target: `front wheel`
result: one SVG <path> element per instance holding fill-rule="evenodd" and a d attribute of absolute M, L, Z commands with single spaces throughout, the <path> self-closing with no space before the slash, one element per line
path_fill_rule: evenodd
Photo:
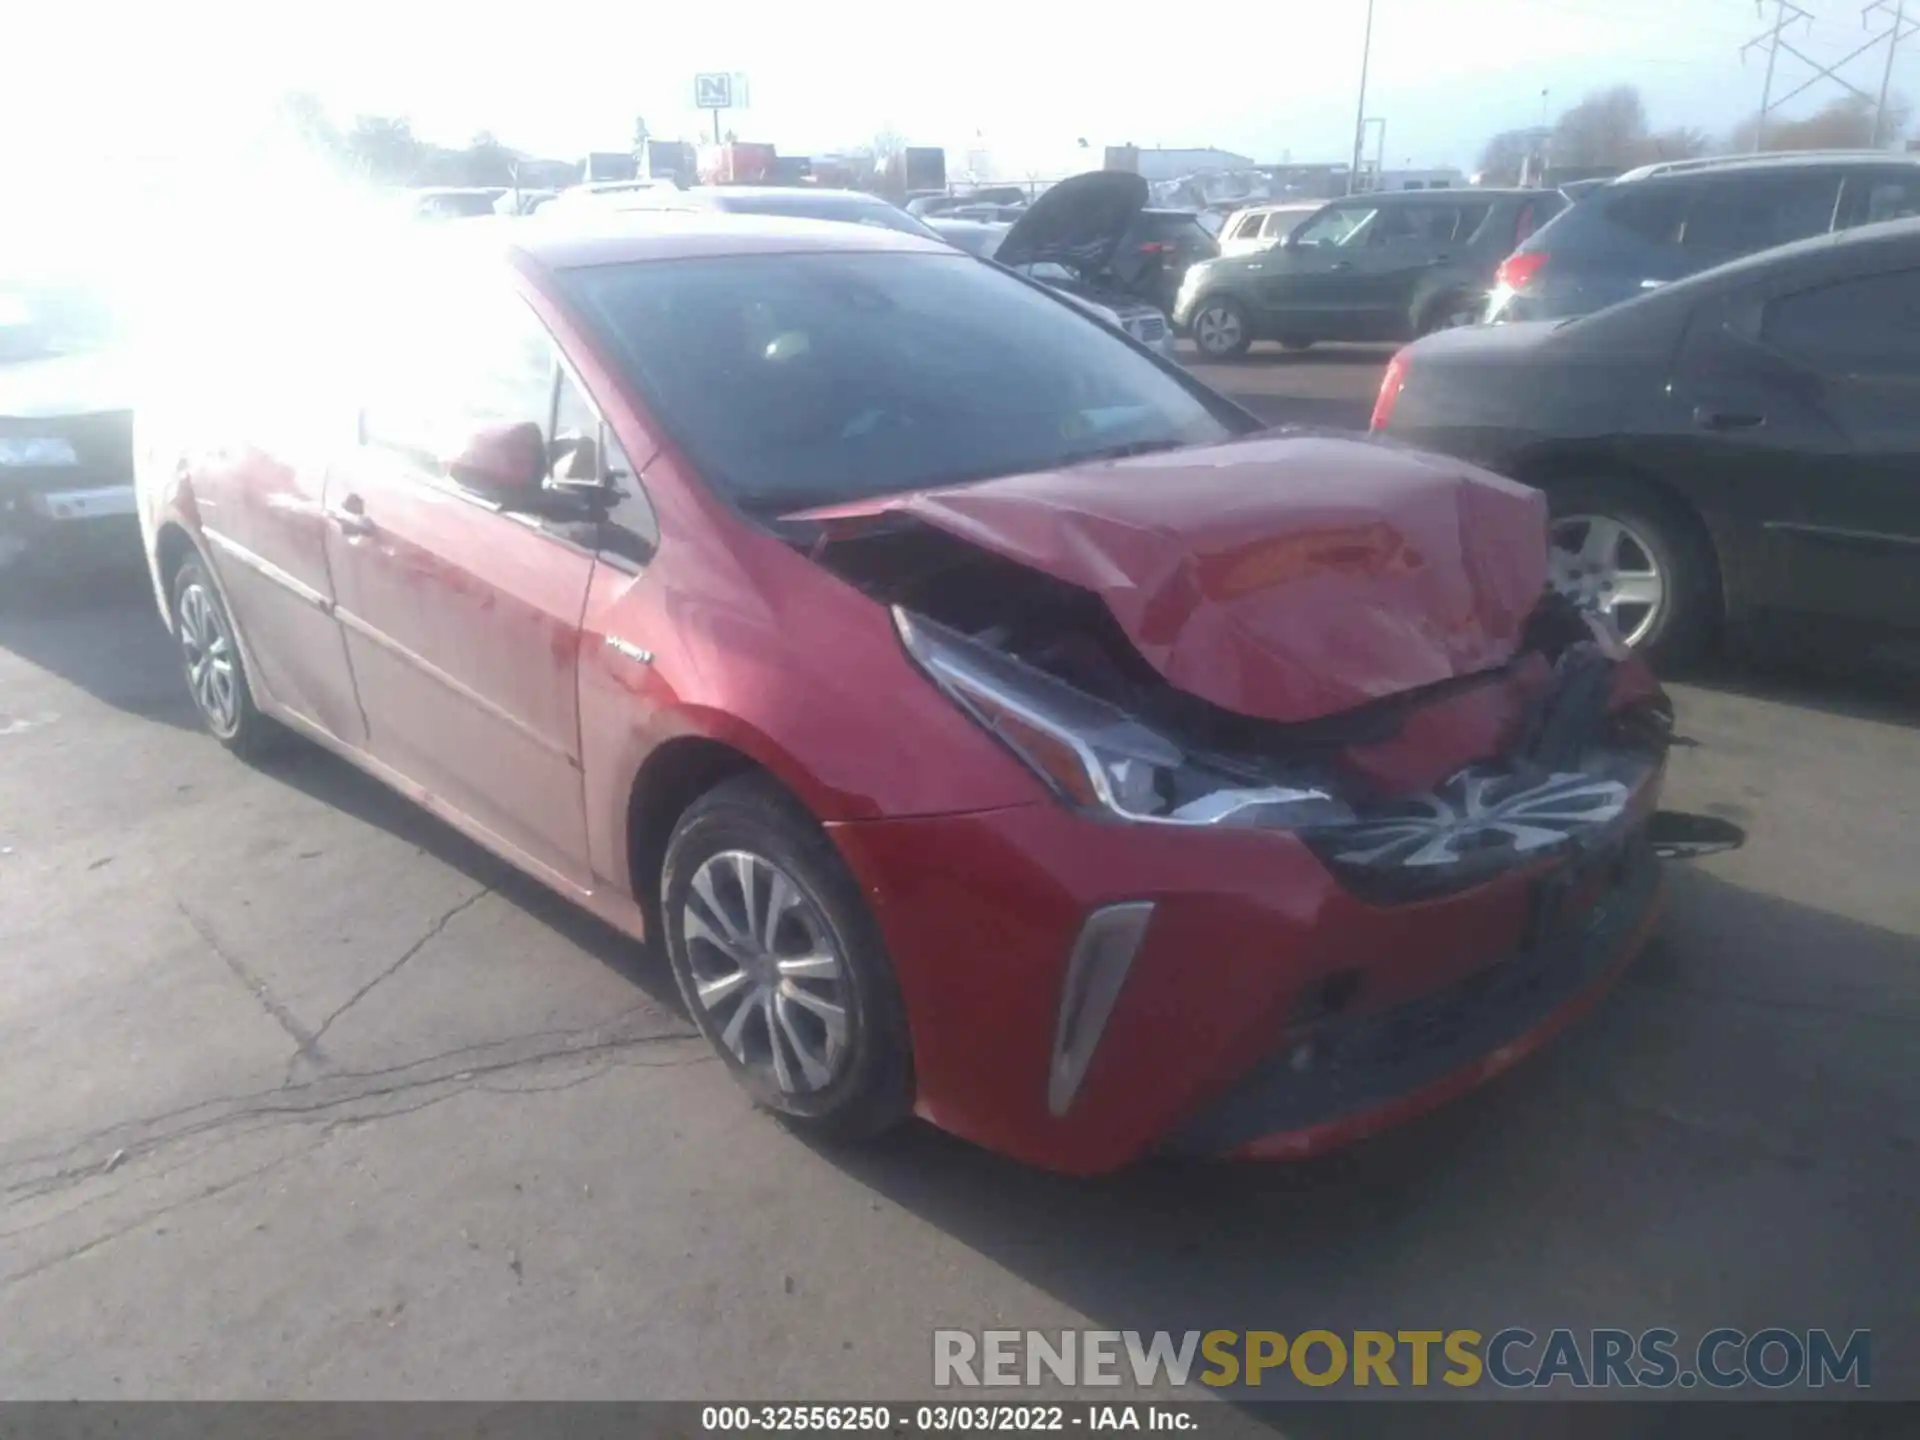
<path fill-rule="evenodd" d="M 1673 503 L 1639 485 L 1607 480 L 1580 480 L 1546 486 L 1551 510 L 1549 576 L 1552 585 L 1585 609 L 1608 618 L 1628 645 L 1662 667 L 1681 664 L 1698 654 L 1712 636 L 1719 615 L 1715 566 L 1710 548 L 1688 516 Z"/>
<path fill-rule="evenodd" d="M 274 723 L 259 711 L 251 691 L 234 624 L 203 562 L 198 557 L 187 560 L 173 578 L 172 601 L 175 632 L 191 696 L 204 726 L 227 750 L 248 759 L 260 754 L 275 737 Z"/>
<path fill-rule="evenodd" d="M 750 776 L 723 783 L 692 804 L 669 841 L 662 877 L 662 914 L 671 967 L 690 1015 L 740 1084 L 762 1105 L 799 1130 L 840 1141 L 867 1138 L 891 1127 L 908 1115 L 912 1098 L 910 1044 L 902 1005 L 883 941 L 851 875 L 818 825 L 786 792 L 766 777 Z"/>
<path fill-rule="evenodd" d="M 1193 315 L 1190 328 L 1196 348 L 1208 360 L 1222 360 L 1245 355 L 1253 338 L 1247 314 L 1241 303 L 1229 296 L 1214 296 L 1202 300 Z"/>

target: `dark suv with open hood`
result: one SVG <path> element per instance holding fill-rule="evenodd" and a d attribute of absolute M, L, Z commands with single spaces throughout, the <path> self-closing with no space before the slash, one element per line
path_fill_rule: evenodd
<path fill-rule="evenodd" d="M 1111 297 L 1126 297 L 1165 313 L 1190 266 L 1218 255 L 1218 243 L 1189 212 L 1148 209 L 1149 185 L 1140 175 L 1119 171 L 1096 171 L 1069 178 L 1045 190 L 1020 216 L 993 255 L 998 262 L 1016 268 L 1042 263 L 1065 267 L 1085 289 L 1099 293 L 1094 297 L 1112 306 Z"/>

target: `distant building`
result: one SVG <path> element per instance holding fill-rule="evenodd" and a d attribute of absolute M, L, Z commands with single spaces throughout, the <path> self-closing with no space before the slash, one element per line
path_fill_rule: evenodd
<path fill-rule="evenodd" d="M 1215 148 L 1177 149 L 1149 149 L 1132 146 L 1111 146 L 1106 149 L 1106 168 L 1132 170 L 1150 182 L 1170 181 L 1191 175 L 1252 169 L 1256 162 L 1251 158 Z"/>

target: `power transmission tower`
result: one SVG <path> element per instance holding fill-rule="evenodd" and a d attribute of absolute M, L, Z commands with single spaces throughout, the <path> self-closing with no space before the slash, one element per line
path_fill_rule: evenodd
<path fill-rule="evenodd" d="M 1787 41 L 1783 35 L 1789 25 L 1802 21 L 1812 24 L 1812 14 L 1789 0 L 1773 0 L 1776 15 L 1771 30 L 1741 46 L 1742 57 L 1757 47 L 1766 46 L 1768 58 L 1760 110 L 1756 119 L 1753 151 L 1763 150 L 1767 116 L 1823 80 L 1830 80 L 1864 100 L 1875 103 L 1874 145 L 1880 144 L 1886 116 L 1894 58 L 1900 45 L 1920 32 L 1920 22 L 1907 22 L 1903 9 L 1908 0 L 1874 0 L 1862 11 L 1863 22 L 1870 23 L 1877 13 L 1889 17 L 1889 27 L 1830 65 L 1820 63 Z M 1843 67 L 1884 43 L 1889 47 L 1880 93 L 1877 98 L 1837 72 Z M 1772 92 L 1778 56 L 1783 50 L 1815 71 L 1812 77 L 1776 99 Z M 1766 0 L 1756 0 L 1757 7 L 1764 17 Z"/>
<path fill-rule="evenodd" d="M 1784 45 L 1782 35 L 1788 24 L 1803 19 L 1810 26 L 1813 18 L 1809 12 L 1785 0 L 1775 0 L 1775 19 L 1771 31 L 1746 43 L 1740 51 L 1743 60 L 1749 51 L 1763 44 L 1767 45 L 1767 65 L 1760 108 L 1756 118 L 1753 150 L 1756 154 L 1762 150 L 1767 116 L 1773 108 L 1772 89 L 1779 51 Z M 1764 16 L 1764 0 L 1756 0 L 1756 9 Z"/>
<path fill-rule="evenodd" d="M 1915 22 L 1910 29 L 1904 13 L 1905 0 L 1875 0 L 1862 11 L 1863 23 L 1869 23 L 1876 14 L 1891 15 L 1891 25 L 1886 35 L 1887 51 L 1882 80 L 1874 115 L 1872 146 L 1877 149 L 1889 137 L 1883 134 L 1887 127 L 1891 80 L 1899 48 L 1907 40 L 1920 33 L 1920 22 Z"/>

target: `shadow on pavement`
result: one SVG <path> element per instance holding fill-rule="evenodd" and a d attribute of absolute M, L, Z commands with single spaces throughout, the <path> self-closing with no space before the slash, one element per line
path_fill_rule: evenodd
<path fill-rule="evenodd" d="M 1831 645 L 1823 649 L 1799 648 L 1791 653 L 1757 654 L 1717 658 L 1675 678 L 1702 689 L 1854 719 L 1920 728 L 1920 651 L 1911 656 L 1858 643 Z"/>
<path fill-rule="evenodd" d="M 1920 1073 L 1906 1057 L 1919 1010 L 1920 941 L 1738 888 L 1701 871 L 1674 873 L 1663 927 L 1617 991 L 1556 1043 L 1499 1081 L 1432 1115 L 1348 1151 L 1301 1164 L 1145 1164 L 1090 1181 L 1037 1173 L 920 1126 L 878 1151 L 830 1153 L 844 1170 L 1101 1327 L 1123 1330 L 1471 1329 L 1672 1326 L 1689 1345 L 1714 1325 L 1873 1328 L 1876 1396 L 1920 1396 L 1920 1372 L 1898 1360 L 1920 1333 L 1920 1305 L 1891 1256 L 1912 1251 L 1911 1217 L 1920 1202 Z M 1258 1419 L 1298 1437 L 1380 1433 L 1387 1414 L 1367 1405 L 1350 1427 L 1283 1406 L 1261 1406 Z M 1283 1374 L 1278 1385 L 1226 1393 L 1236 1400 L 1367 1400 L 1350 1386 L 1308 1391 Z M 1024 1329 L 1037 1317 L 1003 1314 L 992 1323 Z"/>
<path fill-rule="evenodd" d="M 74 685 L 118 710 L 185 729 L 199 728 L 176 653 L 158 613 L 146 568 L 136 552 L 133 556 L 101 555 L 52 568 L 23 563 L 0 574 L 0 647 Z"/>
<path fill-rule="evenodd" d="M 378 827 L 493 890 L 638 988 L 648 999 L 669 1013 L 684 1017 L 685 1011 L 663 952 L 652 946 L 639 944 L 516 869 L 350 763 L 317 746 L 292 738 L 258 766 L 261 772 L 367 824 Z"/>

